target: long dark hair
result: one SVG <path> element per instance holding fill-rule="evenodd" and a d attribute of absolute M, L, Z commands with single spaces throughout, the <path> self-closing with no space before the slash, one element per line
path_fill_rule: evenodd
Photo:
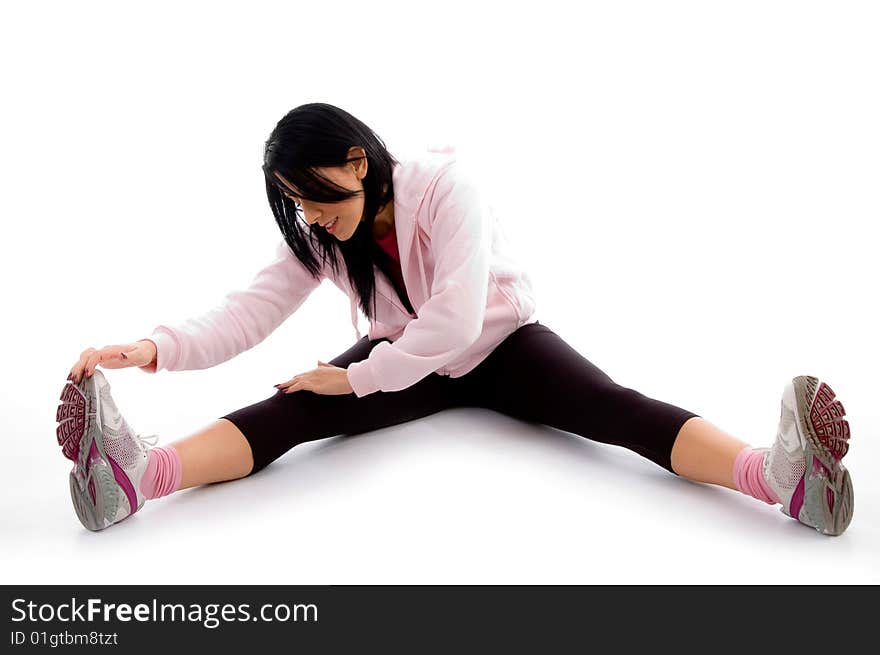
<path fill-rule="evenodd" d="M 388 279 L 409 312 L 414 312 L 404 289 L 397 282 L 392 272 L 392 259 L 373 238 L 372 229 L 377 212 L 393 198 L 392 170 L 397 161 L 389 152 L 380 138 L 365 124 L 340 108 L 324 103 L 308 103 L 289 111 L 276 125 L 265 144 L 263 168 L 267 195 L 271 210 L 289 248 L 315 279 L 319 278 L 323 263 L 329 261 L 334 273 L 338 273 L 338 254 L 342 255 L 349 280 L 359 296 L 359 306 L 366 316 L 374 318 L 375 282 L 375 268 L 379 269 Z M 368 162 L 367 175 L 363 178 L 364 208 L 363 219 L 347 241 L 339 241 L 316 224 L 310 226 L 304 219 L 297 204 L 282 192 L 283 185 L 274 173 L 279 172 L 297 192 L 299 197 L 316 202 L 339 202 L 357 196 L 361 191 L 349 191 L 316 174 L 311 168 L 344 166 L 349 160 L 348 151 L 352 146 L 364 148 Z"/>

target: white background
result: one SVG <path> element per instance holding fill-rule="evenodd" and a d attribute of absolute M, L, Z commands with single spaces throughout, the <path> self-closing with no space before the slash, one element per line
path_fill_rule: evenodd
<path fill-rule="evenodd" d="M 19 3 L 0 14 L 3 98 L 0 126 L 4 374 L 0 379 L 4 481 L 0 577 L 7 583 L 615 583 L 880 582 L 877 242 L 880 117 L 878 14 L 873 3 L 751 2 L 480 3 L 367 3 L 149 3 Z M 680 479 L 628 451 L 485 411 L 457 409 L 351 439 L 334 438 L 297 447 L 254 478 L 182 491 L 148 504 L 130 520 L 99 533 L 86 532 L 74 515 L 68 492 L 69 464 L 55 441 L 55 410 L 67 373 L 84 348 L 144 338 L 156 325 L 198 316 L 270 261 L 279 235 L 266 202 L 260 168 L 263 143 L 279 118 L 296 105 L 318 101 L 339 105 L 373 127 L 395 154 L 446 141 L 483 166 L 515 255 L 530 272 L 542 321 L 621 384 L 692 410 L 753 445 L 769 445 L 775 435 L 782 389 L 797 374 L 826 379 L 845 404 L 853 435 L 847 460 L 855 486 L 855 517 L 844 536 L 828 539 L 739 492 Z M 171 444 L 224 414 L 274 394 L 272 386 L 343 352 L 354 342 L 346 298 L 326 281 L 297 313 L 255 349 L 210 370 L 149 375 L 134 369 L 107 372 L 117 403 L 135 430 Z"/>

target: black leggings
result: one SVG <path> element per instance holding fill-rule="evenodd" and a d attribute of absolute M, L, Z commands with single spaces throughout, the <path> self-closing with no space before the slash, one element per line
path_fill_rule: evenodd
<path fill-rule="evenodd" d="M 394 392 L 378 391 L 360 398 L 354 394 L 322 395 L 304 389 L 287 395 L 280 391 L 266 399 L 223 416 L 239 428 L 251 446 L 254 459 L 253 475 L 296 445 L 333 436 L 357 434 L 418 419 L 452 407 L 482 407 L 522 420 L 539 423 L 604 443 L 623 446 L 671 471 L 671 450 L 682 424 L 696 414 L 619 385 L 539 321 L 521 326 L 496 347 L 479 365 L 463 377 L 453 378 L 433 373 L 406 389 Z M 385 339 L 370 341 L 366 335 L 329 364 L 345 368 L 351 363 L 366 359 L 373 347 Z"/>

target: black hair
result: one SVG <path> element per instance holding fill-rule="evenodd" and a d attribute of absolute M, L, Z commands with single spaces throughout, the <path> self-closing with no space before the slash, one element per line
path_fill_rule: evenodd
<path fill-rule="evenodd" d="M 308 103 L 289 111 L 276 125 L 265 144 L 263 169 L 268 200 L 274 217 L 290 250 L 315 279 L 319 279 L 322 264 L 329 261 L 334 272 L 338 273 L 338 254 L 342 255 L 349 281 L 358 294 L 360 307 L 366 316 L 374 318 L 375 282 L 375 268 L 379 269 L 388 279 L 409 312 L 414 313 L 406 292 L 392 273 L 392 259 L 375 240 L 372 233 L 375 218 L 381 208 L 393 200 L 392 170 L 397 161 L 389 152 L 383 142 L 367 125 L 340 108 L 324 103 Z M 338 167 L 352 160 L 347 155 L 351 147 L 363 147 L 368 163 L 367 173 L 363 180 L 364 208 L 363 219 L 348 240 L 340 241 L 315 224 L 310 226 L 301 215 L 301 208 L 283 191 L 289 191 L 274 173 L 281 173 L 299 197 L 316 202 L 341 202 L 362 193 L 345 189 L 313 171 L 313 167 Z"/>

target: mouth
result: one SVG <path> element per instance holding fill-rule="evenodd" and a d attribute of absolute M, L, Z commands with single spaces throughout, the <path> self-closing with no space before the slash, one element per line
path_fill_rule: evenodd
<path fill-rule="evenodd" d="M 338 216 L 328 223 L 322 225 L 322 228 L 323 227 L 329 231 L 332 231 L 338 221 Z"/>

